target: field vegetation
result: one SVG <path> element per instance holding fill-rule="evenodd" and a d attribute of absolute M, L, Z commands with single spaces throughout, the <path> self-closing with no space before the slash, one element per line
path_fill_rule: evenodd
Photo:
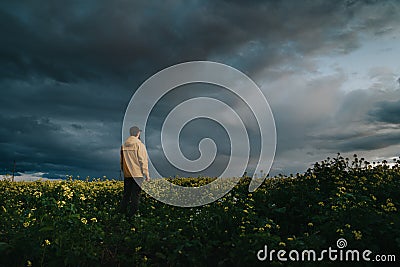
<path fill-rule="evenodd" d="M 339 156 L 316 163 L 312 168 L 302 174 L 269 178 L 254 192 L 248 193 L 249 178 L 243 178 L 232 191 L 214 203 L 194 208 L 183 208 L 166 205 L 150 197 L 143 192 L 139 213 L 130 219 L 118 211 L 124 184 L 120 181 L 86 181 L 70 179 L 59 181 L 16 182 L 0 181 L 0 266 L 249 266 L 258 265 L 267 266 L 269 262 L 259 262 L 255 254 L 266 245 L 274 250 L 309 249 L 320 250 L 335 247 L 338 238 L 346 238 L 348 247 L 361 250 L 368 249 L 374 253 L 397 254 L 400 250 L 400 161 L 396 160 L 390 164 L 386 162 L 374 164 L 358 158 L 346 159 Z M 203 184 L 213 178 L 176 178 L 173 183 L 192 186 Z M 272 262 L 276 266 L 285 265 L 280 262 Z M 328 261 L 324 265 L 336 264 Z"/>

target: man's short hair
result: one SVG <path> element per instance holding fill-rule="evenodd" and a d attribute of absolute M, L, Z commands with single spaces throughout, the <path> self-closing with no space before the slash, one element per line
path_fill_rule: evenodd
<path fill-rule="evenodd" d="M 130 135 L 132 136 L 136 136 L 142 131 L 138 128 L 140 127 L 134 126 L 130 128 Z"/>

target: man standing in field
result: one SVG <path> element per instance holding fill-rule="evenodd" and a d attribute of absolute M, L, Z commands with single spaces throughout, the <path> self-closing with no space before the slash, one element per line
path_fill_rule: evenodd
<path fill-rule="evenodd" d="M 146 148 L 140 139 L 141 130 L 136 125 L 130 128 L 130 136 L 121 147 L 121 166 L 124 176 L 124 189 L 123 198 L 121 204 L 121 211 L 125 213 L 129 216 L 132 216 L 138 209 L 141 190 L 140 186 L 144 179 L 148 182 L 150 179 L 148 169 L 148 161 Z"/>

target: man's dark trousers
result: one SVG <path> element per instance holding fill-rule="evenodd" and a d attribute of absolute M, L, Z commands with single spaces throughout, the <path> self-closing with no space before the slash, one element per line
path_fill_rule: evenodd
<path fill-rule="evenodd" d="M 125 177 L 124 180 L 124 191 L 123 198 L 121 204 L 121 211 L 125 213 L 129 216 L 131 216 L 135 213 L 137 212 L 140 200 L 141 187 L 138 184 L 135 180 L 135 179 L 140 182 L 143 180 L 143 177 L 134 177 L 136 178 L 129 177 Z"/>

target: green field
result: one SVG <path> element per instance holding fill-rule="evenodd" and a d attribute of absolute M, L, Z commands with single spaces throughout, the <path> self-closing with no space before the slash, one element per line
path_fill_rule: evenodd
<path fill-rule="evenodd" d="M 195 208 L 182 208 L 170 206 L 157 201 L 143 193 L 139 214 L 132 218 L 127 218 L 118 212 L 119 203 L 122 197 L 123 183 L 119 181 L 94 181 L 90 182 L 74 180 L 63 181 L 14 182 L 0 181 L 0 266 L 218 266 L 268 266 L 272 262 L 258 260 L 255 254 L 266 245 L 271 249 L 299 250 L 308 249 L 321 250 L 336 246 L 336 242 L 340 237 L 347 240 L 347 248 L 362 250 L 369 249 L 375 254 L 392 254 L 397 256 L 396 260 L 400 262 L 400 170 L 399 161 L 389 164 L 384 163 L 372 165 L 362 159 L 355 158 L 350 160 L 339 157 L 314 164 L 313 168 L 304 173 L 293 176 L 268 178 L 253 194 L 248 192 L 249 178 L 245 178 L 226 196 L 211 204 Z M 173 183 L 195 186 L 207 182 L 211 178 L 178 178 Z M 295 262 L 283 263 L 276 260 L 271 265 L 295 265 Z M 338 265 L 326 259 L 323 264 Z M 316 262 L 308 262 L 312 267 Z M 364 267 L 367 262 L 360 262 Z"/>

